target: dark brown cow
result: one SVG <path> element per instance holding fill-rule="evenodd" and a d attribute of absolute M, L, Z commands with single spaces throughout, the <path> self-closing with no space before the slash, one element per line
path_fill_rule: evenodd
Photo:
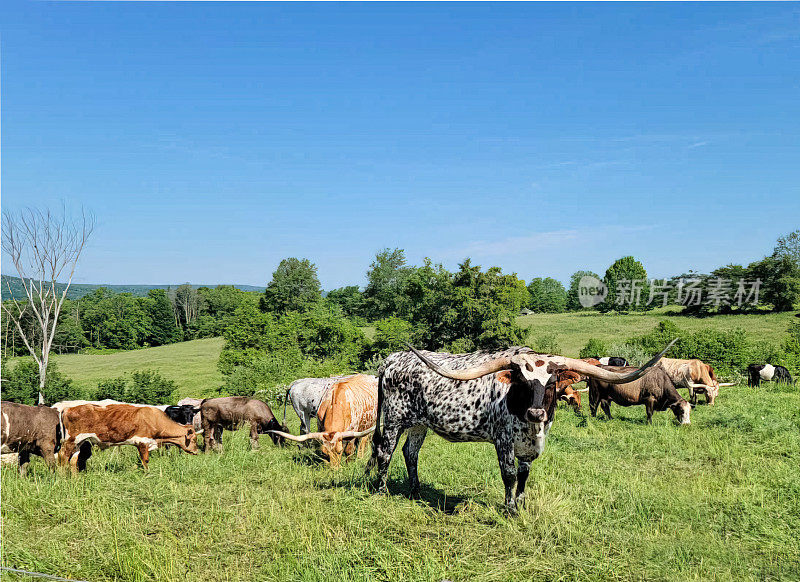
<path fill-rule="evenodd" d="M 60 454 L 63 465 L 69 463 L 74 473 L 84 470 L 94 444 L 103 449 L 112 446 L 131 445 L 137 447 L 144 470 L 148 468 L 149 452 L 163 445 L 174 445 L 191 454 L 197 454 L 196 434 L 191 426 L 177 423 L 168 418 L 164 412 L 153 407 L 124 404 L 108 404 L 104 405 L 87 404 L 64 408 L 61 417 L 64 433 L 64 440 Z"/>
<path fill-rule="evenodd" d="M 254 398 L 235 396 L 202 400 L 200 407 L 201 417 L 206 453 L 210 450 L 222 450 L 222 430 L 236 430 L 248 422 L 250 426 L 250 441 L 253 451 L 259 448 L 259 435 L 271 430 L 289 432 L 288 428 L 279 424 L 269 406 L 262 401 Z M 272 433 L 268 433 L 276 445 L 283 444 L 283 437 Z"/>
<path fill-rule="evenodd" d="M 679 395 L 674 384 L 665 370 L 659 366 L 654 366 L 649 374 L 631 382 L 620 384 L 612 384 L 605 381 L 593 378 L 588 378 L 590 407 L 591 415 L 595 416 L 599 404 L 608 418 L 611 418 L 610 409 L 611 401 L 622 406 L 645 405 L 648 423 L 652 423 L 652 415 L 654 410 L 663 411 L 670 407 L 681 424 L 689 424 L 691 407 L 689 403 Z M 635 367 L 623 367 L 601 366 L 602 368 L 623 373 L 635 371 Z"/>
<path fill-rule="evenodd" d="M 62 435 L 58 412 L 50 407 L 38 406 L 29 406 L 6 401 L 1 401 L 0 410 L 2 419 L 0 423 L 0 450 L 4 453 L 18 453 L 20 475 L 25 477 L 31 454 L 41 456 L 52 470 L 56 467 L 55 453 L 59 450 Z"/>

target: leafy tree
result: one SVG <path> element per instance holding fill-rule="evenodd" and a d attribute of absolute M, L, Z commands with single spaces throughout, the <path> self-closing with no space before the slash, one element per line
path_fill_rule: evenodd
<path fill-rule="evenodd" d="M 339 307 L 344 315 L 348 317 L 359 317 L 364 315 L 365 307 L 365 302 L 363 294 L 360 291 L 358 286 L 354 285 L 331 290 L 326 296 L 326 300 Z"/>
<path fill-rule="evenodd" d="M 188 330 L 199 315 L 202 305 L 202 298 L 197 290 L 191 284 L 186 283 L 179 286 L 175 289 L 169 291 L 168 295 L 171 300 L 176 320 L 176 324 L 180 325 L 184 331 Z"/>
<path fill-rule="evenodd" d="M 571 311 L 578 311 L 584 309 L 580 302 L 579 291 L 579 284 L 582 277 L 587 276 L 595 277 L 598 281 L 602 278 L 597 274 L 591 271 L 581 271 L 574 272 L 572 276 L 571 275 L 569 289 L 567 293 L 566 306 L 566 310 Z"/>
<path fill-rule="evenodd" d="M 373 354 L 383 358 L 394 352 L 407 349 L 406 344 L 412 341 L 413 328 L 411 323 L 396 317 L 392 317 L 376 322 L 376 328 L 375 337 L 372 347 Z"/>
<path fill-rule="evenodd" d="M 182 335 L 181 329 L 177 325 L 173 308 L 165 290 L 161 289 L 153 289 L 148 292 L 147 310 L 151 321 L 150 333 L 148 339 L 151 345 L 156 346 L 169 344 L 180 340 Z"/>
<path fill-rule="evenodd" d="M 560 313 L 565 311 L 566 307 L 567 293 L 563 285 L 558 281 L 552 278 L 549 277 L 545 278 L 534 278 L 527 287 L 530 295 L 530 301 L 529 305 L 530 309 L 536 312 L 549 313 Z"/>
<path fill-rule="evenodd" d="M 787 255 L 766 257 L 760 261 L 752 264 L 747 268 L 752 279 L 761 279 L 761 296 L 763 300 L 773 305 L 774 310 L 779 312 L 792 310 L 800 298 L 800 264 L 796 263 Z"/>
<path fill-rule="evenodd" d="M 131 380 L 125 391 L 125 399 L 130 402 L 136 403 L 153 404 L 170 404 L 173 400 L 172 396 L 177 387 L 176 383 L 163 377 L 157 371 L 149 370 L 137 371 L 132 373 Z"/>
<path fill-rule="evenodd" d="M 613 310 L 622 311 L 643 311 L 649 308 L 646 304 L 649 296 L 649 287 L 646 271 L 641 263 L 632 256 L 625 256 L 614 262 L 607 270 L 603 280 L 608 289 L 608 294 L 605 300 L 596 307 L 601 311 L 606 313 Z"/>
<path fill-rule="evenodd" d="M 404 250 L 399 248 L 391 249 L 387 248 L 378 252 L 367 273 L 368 283 L 364 292 L 366 316 L 374 320 L 385 318 L 402 312 L 405 308 L 406 298 L 403 292 L 410 270 L 407 266 Z"/>
<path fill-rule="evenodd" d="M 281 261 L 265 291 L 261 304 L 261 310 L 282 314 L 292 311 L 301 312 L 306 311 L 321 300 L 321 289 L 316 266 L 307 259 L 288 258 Z"/>
<path fill-rule="evenodd" d="M 778 238 L 772 257 L 776 259 L 787 258 L 800 267 L 800 229 L 799 229 Z"/>
<path fill-rule="evenodd" d="M 111 378 L 98 381 L 98 385 L 95 394 L 95 400 L 103 400 L 108 399 L 120 401 L 126 401 L 127 395 L 127 386 L 128 382 L 124 376 L 116 378 Z"/>

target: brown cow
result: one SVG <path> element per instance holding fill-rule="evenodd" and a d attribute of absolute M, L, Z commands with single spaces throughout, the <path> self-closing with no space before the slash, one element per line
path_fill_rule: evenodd
<path fill-rule="evenodd" d="M 211 450 L 222 451 L 222 436 L 223 430 L 236 430 L 248 422 L 250 426 L 250 435 L 251 449 L 256 450 L 259 446 L 259 435 L 272 431 L 283 429 L 288 433 L 288 428 L 280 426 L 269 406 L 262 401 L 254 398 L 239 396 L 203 399 L 200 409 L 206 453 Z M 276 446 L 282 444 L 284 439 L 274 434 L 269 434 Z"/>
<path fill-rule="evenodd" d="M 0 410 L 2 419 L 0 423 L 0 450 L 4 453 L 18 453 L 19 472 L 22 477 L 26 476 L 31 454 L 41 456 L 52 470 L 56 465 L 55 454 L 59 448 L 62 436 L 62 432 L 57 411 L 51 408 L 42 406 L 31 406 L 5 401 L 1 401 Z"/>
<path fill-rule="evenodd" d="M 317 417 L 321 431 L 298 436 L 276 431 L 276 434 L 297 442 L 303 442 L 309 439 L 316 439 L 322 442 L 321 452 L 328 460 L 332 467 L 339 467 L 342 455 L 347 459 L 351 458 L 357 447 L 359 458 L 365 453 L 367 444 L 375 427 L 377 411 L 378 381 L 375 376 L 358 374 L 340 380 L 334 384 L 323 399 L 318 410 Z"/>
<path fill-rule="evenodd" d="M 720 386 L 730 386 L 730 383 L 720 384 L 711 366 L 698 359 L 685 359 L 663 358 L 660 363 L 677 387 L 689 389 L 689 400 L 692 405 L 697 404 L 697 394 L 705 391 L 707 404 L 712 405 L 719 392 Z"/>
<path fill-rule="evenodd" d="M 652 423 L 652 415 L 654 410 L 662 411 L 670 408 L 681 424 L 690 424 L 691 405 L 679 395 L 674 384 L 665 370 L 659 366 L 654 366 L 649 374 L 631 382 L 620 384 L 614 384 L 594 378 L 588 380 L 589 388 L 590 410 L 592 416 L 596 415 L 597 408 L 600 404 L 607 417 L 611 419 L 610 408 L 611 401 L 622 406 L 645 405 L 648 423 Z M 602 368 L 622 373 L 628 373 L 637 369 L 632 367 L 623 367 L 601 366 Z"/>
<path fill-rule="evenodd" d="M 61 418 L 64 430 L 64 442 L 60 453 L 62 464 L 69 463 L 73 473 L 84 470 L 93 445 L 98 445 L 102 450 L 111 446 L 131 445 L 137 447 L 144 470 L 148 468 L 149 452 L 163 445 L 174 445 L 191 454 L 197 454 L 196 433 L 190 425 L 182 425 L 173 421 L 162 411 L 152 407 L 126 404 L 110 404 L 104 405 L 87 404 L 65 408 L 61 414 Z"/>

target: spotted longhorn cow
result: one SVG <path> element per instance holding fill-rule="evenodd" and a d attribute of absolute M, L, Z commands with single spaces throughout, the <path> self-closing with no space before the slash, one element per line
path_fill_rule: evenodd
<path fill-rule="evenodd" d="M 607 370 L 577 359 L 536 353 L 525 347 L 516 347 L 496 352 L 481 352 L 457 355 L 416 351 L 392 353 L 384 362 L 379 379 L 377 429 L 368 471 L 377 468 L 379 489 L 385 491 L 389 464 L 401 434 L 408 431 L 403 450 L 413 496 L 419 495 L 420 486 L 417 468 L 419 451 L 429 429 L 452 442 L 491 442 L 495 445 L 505 488 L 505 505 L 510 514 L 516 514 L 518 505 L 522 502 L 531 462 L 542 454 L 554 418 L 558 372 L 568 371 L 614 383 L 629 382 L 644 376 L 671 345 L 641 368 L 624 373 Z M 515 468 L 515 458 L 519 460 L 519 466 Z"/>
<path fill-rule="evenodd" d="M 357 446 L 359 456 L 363 455 L 376 423 L 377 409 L 378 379 L 374 376 L 359 374 L 353 376 L 337 379 L 320 404 L 317 414 L 320 431 L 297 436 L 282 431 L 269 431 L 295 442 L 304 442 L 310 439 L 318 440 L 322 443 L 321 451 L 333 468 L 340 465 L 342 454 L 346 459 L 351 458 Z"/>

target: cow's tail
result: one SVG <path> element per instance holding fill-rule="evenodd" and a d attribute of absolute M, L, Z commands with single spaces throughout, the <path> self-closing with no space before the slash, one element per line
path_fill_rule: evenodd
<path fill-rule="evenodd" d="M 288 399 L 289 394 L 291 390 L 291 384 L 287 390 L 286 390 L 283 409 L 283 416 L 282 425 L 286 427 L 286 411 Z"/>
<path fill-rule="evenodd" d="M 56 429 L 56 440 L 54 449 L 54 453 L 56 453 L 60 450 L 62 442 L 65 438 L 66 432 L 63 423 L 63 411 L 58 411 L 58 423 Z"/>
<path fill-rule="evenodd" d="M 378 447 L 382 440 L 381 426 L 382 408 L 384 397 L 384 387 L 383 389 L 384 376 L 382 372 L 381 372 L 378 379 L 378 384 L 377 405 L 375 430 L 372 438 L 371 455 L 370 459 L 367 464 L 366 471 L 370 472 L 373 468 L 377 466 Z"/>

